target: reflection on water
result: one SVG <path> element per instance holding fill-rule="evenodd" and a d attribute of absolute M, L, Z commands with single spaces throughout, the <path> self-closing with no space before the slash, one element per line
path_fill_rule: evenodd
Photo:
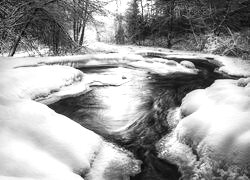
<path fill-rule="evenodd" d="M 79 123 L 83 126 L 101 135 L 107 139 L 124 147 L 134 153 L 136 157 L 143 161 L 141 173 L 131 179 L 146 180 L 177 179 L 181 176 L 176 166 L 163 160 L 157 158 L 157 153 L 155 149 L 154 144 L 169 131 L 167 118 L 170 110 L 180 105 L 182 98 L 189 92 L 198 88 L 204 88 L 212 84 L 215 79 L 222 77 L 210 70 L 203 69 L 198 75 L 191 75 L 179 73 L 166 76 L 162 76 L 155 74 L 150 74 L 144 71 L 134 69 L 120 68 L 106 68 L 83 69 L 84 72 L 93 75 L 97 75 L 107 80 L 110 78 L 115 78 L 115 86 L 95 86 L 92 91 L 80 96 L 62 100 L 50 106 L 53 109 L 59 113 L 65 115 Z"/>
<path fill-rule="evenodd" d="M 151 98 L 152 91 L 146 82 L 150 81 L 148 73 L 138 70 L 134 70 L 123 68 L 112 68 L 110 69 L 99 69 L 99 76 L 108 76 L 111 74 L 114 76 L 114 72 L 116 71 L 122 83 L 124 77 L 126 78 L 126 82 L 121 85 L 115 86 L 106 86 L 94 87 L 92 91 L 78 97 L 69 98 L 61 101 L 52 105 L 50 107 L 60 113 L 65 115 L 76 121 L 82 125 L 102 135 L 111 134 L 116 131 L 125 127 L 132 123 L 135 118 L 141 111 L 141 107 L 144 102 Z M 95 69 L 88 69 L 83 71 L 85 72 L 95 74 L 97 70 Z M 107 77 L 103 78 L 107 80 Z M 117 77 L 115 77 L 117 83 Z"/>

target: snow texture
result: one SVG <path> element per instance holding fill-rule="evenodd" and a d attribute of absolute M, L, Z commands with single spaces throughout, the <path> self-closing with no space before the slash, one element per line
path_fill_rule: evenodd
<path fill-rule="evenodd" d="M 171 61 L 158 58 L 159 59 L 153 59 L 145 58 L 139 54 L 129 53 L 112 53 L 108 54 L 93 54 L 73 56 L 55 57 L 38 57 L 16 58 L 12 58 L 12 59 L 7 58 L 3 58 L 2 64 L 3 64 L 9 68 L 31 67 L 45 65 L 59 65 L 70 66 L 76 68 L 95 66 L 108 66 L 115 67 L 119 66 L 130 67 L 134 67 L 148 70 L 149 72 L 161 74 L 169 74 L 175 72 L 181 72 L 190 73 L 194 74 L 197 73 L 197 69 L 192 69 L 188 68 L 184 65 L 182 65 L 176 62 Z M 13 63 L 9 63 L 10 59 Z"/>
<path fill-rule="evenodd" d="M 79 67 L 94 65 L 102 65 L 124 63 L 125 64 L 131 62 L 137 61 L 141 61 L 144 67 L 145 59 L 141 56 L 154 53 L 156 54 L 160 54 L 166 59 L 176 59 L 195 60 L 199 60 L 208 61 L 215 64 L 220 65 L 219 72 L 226 73 L 231 75 L 247 77 L 250 76 L 250 61 L 237 58 L 221 56 L 217 55 L 199 53 L 190 51 L 190 52 L 185 51 L 173 50 L 163 48 L 155 47 L 148 47 L 128 45 L 113 45 L 97 42 L 88 45 L 89 52 L 94 53 L 98 52 L 101 54 L 74 55 L 74 56 L 34 57 L 30 57 L 22 58 L 19 54 L 16 58 L 0 57 L 0 60 L 12 61 L 5 64 L 19 66 L 35 66 L 43 64 L 57 64 L 80 68 Z M 156 70 L 154 67 L 152 71 Z"/>
<path fill-rule="evenodd" d="M 220 65 L 219 72 L 226 73 L 231 75 L 247 77 L 250 76 L 250 61 L 248 60 L 243 60 L 239 58 L 228 57 L 210 54 L 204 54 L 199 52 L 195 52 L 189 51 L 191 52 L 184 51 L 174 50 L 156 47 L 145 47 L 141 46 L 123 45 L 111 45 L 95 42 L 97 43 L 90 43 L 89 48 L 95 51 L 102 52 L 111 53 L 109 52 L 128 54 L 128 53 L 144 55 L 151 53 L 160 54 L 165 58 L 168 59 L 181 59 L 192 60 L 196 60 L 200 61 L 201 60 L 208 61 L 211 63 L 218 64 Z"/>
<path fill-rule="evenodd" d="M 57 65 L 53 66 L 26 67 L 21 68 L 11 69 L 5 70 L 0 73 L 1 76 L 0 89 L 3 96 L 11 98 L 16 98 L 31 99 L 39 101 L 40 100 L 44 101 L 47 100 L 47 103 L 51 103 L 63 97 L 84 92 L 88 90 L 88 86 L 84 80 L 84 74 L 80 71 L 70 67 L 64 66 L 60 66 Z"/>
<path fill-rule="evenodd" d="M 240 178 L 246 179 L 245 175 L 249 175 L 250 155 L 249 149 L 250 149 L 250 78 L 243 78 L 239 80 L 217 80 L 214 84 L 207 88 L 193 91 L 184 98 L 181 107 L 181 114 L 182 118 L 172 134 L 164 138 L 159 144 L 160 157 L 179 164 L 184 175 L 184 179 L 199 179 L 204 178 L 211 179 L 217 177 L 223 178 L 228 177 L 235 179 Z"/>
<path fill-rule="evenodd" d="M 4 176 L 17 177 L 24 177 L 36 179 L 51 179 L 60 180 L 64 179 L 81 180 L 79 174 L 86 172 L 90 169 L 90 163 L 95 154 L 101 148 L 102 140 L 99 136 L 89 130 L 86 129 L 64 116 L 58 114 L 44 105 L 30 100 L 8 100 L 1 96 L 1 104 L 0 123 L 1 121 L 0 134 L 0 174 Z"/>
<path fill-rule="evenodd" d="M 1 61 L 0 103 L 0 180 L 81 180 L 81 179 L 96 180 L 94 173 L 104 179 L 111 179 L 116 176 L 128 177 L 137 173 L 140 171 L 140 161 L 136 160 L 129 152 L 120 149 L 109 143 L 105 142 L 100 136 L 76 123 L 68 118 L 55 112 L 42 103 L 49 104 L 64 97 L 76 95 L 83 93 L 88 89 L 87 81 L 85 80 L 85 76 L 82 72 L 71 67 L 55 65 L 51 66 L 25 66 L 31 62 L 24 59 L 18 61 L 14 59 L 8 59 L 11 61 Z M 112 164 L 117 164 L 117 171 L 112 172 Z M 15 66 L 20 64 L 22 67 Z M 96 173 L 95 169 L 100 171 Z"/>
<path fill-rule="evenodd" d="M 105 46 L 101 44 L 98 48 L 105 48 L 108 53 L 112 47 L 114 53 L 108 54 L 85 55 L 58 57 L 0 58 L 0 68 L 1 72 L 0 95 L 0 180 L 81 180 L 80 174 L 86 179 L 103 179 L 126 178 L 139 172 L 140 162 L 135 160 L 130 153 L 103 141 L 101 137 L 63 116 L 56 113 L 44 105 L 33 100 L 48 104 L 67 96 L 71 96 L 86 92 L 89 84 L 98 81 L 108 84 L 108 79 L 103 79 L 97 75 L 90 77 L 73 68 L 107 65 L 112 66 L 137 67 L 153 73 L 166 74 L 175 72 L 198 73 L 190 62 L 176 63 L 174 59 L 182 59 L 196 61 L 208 61 L 220 65 L 218 71 L 238 76 L 250 76 L 250 65 L 248 61 L 205 54 L 186 53 L 159 48 L 151 48 L 128 46 Z M 250 150 L 250 78 L 244 78 L 239 80 L 218 80 L 209 88 L 202 90 L 195 90 L 185 97 L 181 106 L 181 111 L 177 110 L 172 113 L 171 122 L 172 133 L 165 137 L 158 143 L 159 157 L 166 159 L 179 165 L 185 179 L 211 179 L 215 177 L 247 179 L 245 174 L 249 174 Z M 151 53 L 165 58 L 147 58 Z M 120 84 L 115 78 L 113 83 Z M 122 81 L 127 81 L 122 75 Z"/>

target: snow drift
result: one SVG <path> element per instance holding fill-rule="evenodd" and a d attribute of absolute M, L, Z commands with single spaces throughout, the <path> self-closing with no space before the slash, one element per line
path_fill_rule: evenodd
<path fill-rule="evenodd" d="M 48 104 L 63 97 L 77 95 L 88 90 L 88 86 L 85 80 L 85 76 L 82 72 L 71 67 L 54 65 L 54 66 L 21 67 L 17 68 L 10 66 L 1 72 L 0 93 L 0 180 L 78 180 L 83 179 L 94 180 L 99 176 L 99 180 L 110 179 L 117 177 L 129 178 L 130 175 L 134 175 L 140 172 L 140 161 L 136 160 L 131 153 L 117 147 L 104 141 L 100 136 L 85 128 L 68 118 L 53 111 L 45 105 L 34 101 L 35 100 Z M 117 171 L 112 171 L 114 166 Z"/>
<path fill-rule="evenodd" d="M 140 172 L 140 162 L 134 159 L 131 153 L 122 150 L 109 143 L 104 142 L 102 138 L 93 132 L 84 128 L 78 124 L 66 117 L 58 114 L 44 105 L 30 100 L 8 100 L 1 96 L 0 107 L 0 120 L 1 124 L 0 129 L 0 178 L 23 178 L 51 180 L 81 180 L 80 174 L 87 179 L 96 179 L 96 177 L 104 177 L 98 179 L 112 179 L 113 176 L 127 176 L 136 174 Z M 116 167 L 117 171 L 113 171 L 112 167 Z M 87 175 L 89 173 L 92 175 Z"/>
<path fill-rule="evenodd" d="M 39 101 L 40 100 L 45 101 L 48 103 L 52 103 L 53 101 L 60 100 L 60 98 L 71 95 L 75 95 L 81 93 L 83 93 L 88 90 L 88 86 L 84 79 L 84 74 L 80 71 L 70 67 L 64 66 L 60 66 L 56 65 L 54 66 L 45 66 L 31 67 L 27 67 L 12 69 L 7 69 L 0 73 L 1 77 L 0 88 L 1 92 L 5 97 L 14 98 L 31 99 Z"/>
<path fill-rule="evenodd" d="M 184 98 L 181 107 L 181 114 L 183 118 L 179 118 L 179 123 L 173 133 L 164 138 L 159 144 L 160 154 L 159 156 L 175 162 L 179 164 L 187 179 L 197 179 L 206 178 L 211 179 L 215 177 L 220 177 L 243 178 L 246 174 L 249 175 L 250 155 L 250 97 L 250 78 L 244 78 L 246 79 L 234 80 L 218 80 L 211 86 L 205 89 L 201 89 L 193 91 Z"/>

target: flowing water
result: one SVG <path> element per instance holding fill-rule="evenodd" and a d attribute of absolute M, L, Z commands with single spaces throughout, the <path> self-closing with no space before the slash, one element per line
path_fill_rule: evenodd
<path fill-rule="evenodd" d="M 141 173 L 130 179 L 137 180 L 172 180 L 179 179 L 181 175 L 176 165 L 158 158 L 154 144 L 158 141 L 165 135 L 170 132 L 168 117 L 169 112 L 180 105 L 183 97 L 192 90 L 201 88 L 205 88 L 211 85 L 216 79 L 229 78 L 214 72 L 215 65 L 198 62 L 194 65 L 201 70 L 197 75 L 181 73 L 176 73 L 164 76 L 157 74 L 152 74 L 140 69 L 115 67 L 92 67 L 80 69 L 85 73 L 90 74 L 97 74 L 109 77 L 119 75 L 125 82 L 117 86 L 109 85 L 93 86 L 91 91 L 81 96 L 64 99 L 49 106 L 56 111 L 72 119 L 88 129 L 92 130 L 106 139 L 133 152 L 135 156 L 143 162 Z"/>

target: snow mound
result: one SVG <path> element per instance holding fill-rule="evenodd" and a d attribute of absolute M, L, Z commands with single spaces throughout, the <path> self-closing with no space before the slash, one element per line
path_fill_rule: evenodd
<path fill-rule="evenodd" d="M 248 60 L 244 60 L 237 58 L 228 57 L 222 56 L 213 56 L 224 65 L 219 68 L 219 71 L 232 75 L 238 76 L 249 77 L 250 75 L 250 61 Z"/>
<path fill-rule="evenodd" d="M 237 86 L 237 81 L 231 80 L 217 80 L 212 86 L 204 90 L 199 90 L 192 92 L 184 98 L 181 108 L 183 113 L 188 116 L 182 120 L 177 127 L 177 131 L 179 138 L 193 146 L 201 154 L 211 154 L 217 158 L 223 159 L 230 159 L 231 162 L 238 164 L 242 166 L 250 165 L 250 154 L 249 150 L 250 146 L 250 123 L 249 119 L 250 115 L 250 90 L 247 85 L 246 87 Z M 198 98 L 200 102 L 197 102 Z"/>
<path fill-rule="evenodd" d="M 88 180 L 89 179 L 107 180 L 118 179 L 129 179 L 129 176 L 133 176 L 139 173 L 140 173 L 140 169 L 141 161 L 137 160 L 135 160 L 133 154 L 123 149 L 117 147 L 107 142 L 96 157 L 96 160 L 95 160 L 89 173 L 84 177 Z"/>
<path fill-rule="evenodd" d="M 164 75 L 165 75 L 177 72 L 181 72 L 193 74 L 195 74 L 199 71 L 196 69 L 191 69 L 184 66 L 178 63 L 173 63 L 173 61 L 167 61 L 169 60 L 161 61 L 157 61 L 152 60 L 148 61 L 141 61 L 131 62 L 128 64 L 134 67 L 141 68 L 148 70 L 150 72 L 159 74 Z"/>
<path fill-rule="evenodd" d="M 51 66 L 36 66 L 31 67 L 26 65 L 30 63 L 29 60 L 19 62 L 13 59 L 8 62 L 1 63 L 1 65 L 0 98 L 0 180 L 80 180 L 86 177 L 88 180 L 96 180 L 95 176 L 87 176 L 90 172 L 99 176 L 99 172 L 94 170 L 100 170 L 100 163 L 105 177 L 128 177 L 137 173 L 140 171 L 140 162 L 136 160 L 129 152 L 123 151 L 111 144 L 105 142 L 100 136 L 62 115 L 56 113 L 45 105 L 34 101 L 41 102 L 45 104 L 49 104 L 64 97 L 73 96 L 86 92 L 88 89 L 86 75 L 80 71 L 71 67 L 55 65 Z M 117 171 L 113 172 L 113 167 L 117 167 Z M 20 66 L 23 62 L 24 66 Z"/>
<path fill-rule="evenodd" d="M 129 152 L 123 151 L 111 144 L 104 142 L 100 136 L 62 115 L 56 113 L 45 105 L 36 102 L 31 100 L 8 100 L 1 96 L 0 99 L 0 148 L 0 179 L 15 179 L 14 177 L 22 179 L 65 180 L 78 180 L 82 179 L 80 175 L 88 177 L 89 180 L 94 180 L 99 176 L 104 175 L 104 177 L 129 177 L 140 172 L 140 162 L 134 159 L 133 155 Z M 91 175 L 86 176 L 87 172 Z"/>
<path fill-rule="evenodd" d="M 80 174 L 86 172 L 90 169 L 90 163 L 94 156 L 94 154 L 98 152 L 101 147 L 102 139 L 93 132 L 82 127 L 78 124 L 64 116 L 58 114 L 44 105 L 30 100 L 7 100 L 1 96 L 0 107 L 0 120 L 1 124 L 0 129 L 0 162 L 0 175 L 14 177 L 24 177 L 38 179 L 48 179 L 65 179 L 79 180 L 81 177 L 73 172 Z"/>
<path fill-rule="evenodd" d="M 181 61 L 180 64 L 188 68 L 193 69 L 195 68 L 195 66 L 192 62 L 188 61 Z"/>
<path fill-rule="evenodd" d="M 1 72 L 1 76 L 0 89 L 2 94 L 6 97 L 13 98 L 20 98 L 31 99 L 39 101 L 43 101 L 47 100 L 47 104 L 57 100 L 59 100 L 63 97 L 66 97 L 70 95 L 82 93 L 88 90 L 88 86 L 83 78 L 84 74 L 80 71 L 70 67 L 66 66 L 60 66 L 57 65 L 53 66 L 45 66 L 31 67 L 11 69 Z"/>
<path fill-rule="evenodd" d="M 217 177 L 243 178 L 250 173 L 250 165 L 250 118 L 250 81 L 248 78 L 237 80 L 218 80 L 208 88 L 193 91 L 184 98 L 181 107 L 181 116 L 183 117 L 172 134 L 164 138 L 160 143 L 162 147 L 159 151 L 159 156 L 162 158 L 167 159 L 178 164 L 180 166 L 185 178 L 188 179 L 200 179 L 204 178 L 211 179 Z"/>

